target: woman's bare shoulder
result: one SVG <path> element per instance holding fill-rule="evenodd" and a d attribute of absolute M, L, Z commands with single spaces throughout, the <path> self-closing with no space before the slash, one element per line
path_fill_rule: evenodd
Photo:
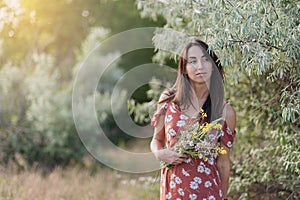
<path fill-rule="evenodd" d="M 236 126 L 236 112 L 232 105 L 231 104 L 227 102 L 224 107 L 223 113 L 225 117 L 225 119 L 229 128 L 232 130 L 234 130 Z"/>

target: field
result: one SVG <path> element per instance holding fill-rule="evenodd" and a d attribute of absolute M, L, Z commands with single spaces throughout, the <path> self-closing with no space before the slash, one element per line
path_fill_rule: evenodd
<path fill-rule="evenodd" d="M 83 159 L 82 165 L 74 164 L 72 166 L 64 168 L 58 167 L 50 172 L 43 171 L 38 166 L 34 167 L 29 167 L 21 156 L 17 154 L 16 157 L 19 164 L 24 170 L 20 171 L 16 164 L 11 163 L 5 168 L 0 166 L 0 200 L 90 200 L 106 200 L 110 199 L 115 200 L 119 199 L 124 200 L 159 200 L 159 171 L 145 174 L 131 174 L 118 171 L 105 167 L 94 161 L 92 157 L 88 156 Z M 293 200 L 288 192 L 280 196 L 276 187 L 266 186 L 257 183 L 250 188 L 247 194 L 243 191 L 235 192 L 230 192 L 229 197 L 230 200 Z M 149 148 L 146 141 L 137 143 L 128 143 L 126 150 L 133 152 L 146 152 Z"/>
<path fill-rule="evenodd" d="M 99 170 L 96 174 L 91 175 L 89 170 L 76 168 L 65 169 L 58 168 L 46 175 L 42 175 L 42 173 L 38 171 L 33 172 L 25 171 L 18 173 L 14 173 L 10 171 L 2 169 L 0 173 L 0 200 L 8 200 L 12 199 L 17 200 L 32 200 L 36 199 L 51 200 L 63 200 L 67 199 L 78 200 L 104 200 L 111 199 L 134 200 L 142 199 L 153 200 L 158 199 L 159 189 L 155 174 L 142 176 L 123 174 L 107 169 Z"/>
<path fill-rule="evenodd" d="M 155 172 L 147 174 L 130 174 L 122 173 L 105 168 L 101 168 L 96 173 L 91 173 L 91 170 L 75 167 L 66 169 L 58 168 L 45 175 L 41 171 L 37 170 L 32 171 L 26 170 L 18 173 L 15 171 L 1 168 L 0 173 L 0 200 L 41 200 L 39 199 L 48 200 L 104 200 L 111 199 L 134 200 L 146 199 L 144 200 L 159 200 L 159 179 L 158 172 Z M 289 199 L 288 196 L 279 198 L 275 191 L 267 191 L 258 185 L 251 189 L 250 195 L 232 194 L 230 195 L 231 199 L 277 200 L 284 199 Z"/>

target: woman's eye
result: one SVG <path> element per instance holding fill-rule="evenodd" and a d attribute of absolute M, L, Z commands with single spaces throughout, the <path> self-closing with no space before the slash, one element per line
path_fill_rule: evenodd
<path fill-rule="evenodd" d="M 195 64 L 198 63 L 194 60 L 190 61 L 191 64 Z"/>

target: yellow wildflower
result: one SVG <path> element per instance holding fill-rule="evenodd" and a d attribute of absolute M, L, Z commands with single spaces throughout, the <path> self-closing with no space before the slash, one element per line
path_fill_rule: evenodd
<path fill-rule="evenodd" d="M 200 109 L 200 113 L 202 118 L 208 117 L 207 116 L 207 115 L 201 107 Z"/>
<path fill-rule="evenodd" d="M 220 148 L 219 153 L 223 155 L 228 153 L 227 152 L 225 149 L 221 149 Z"/>
<path fill-rule="evenodd" d="M 222 125 L 220 124 L 216 124 L 212 127 L 215 129 L 221 130 L 222 129 Z"/>
<path fill-rule="evenodd" d="M 204 133 L 207 133 L 210 127 L 210 124 L 209 123 L 205 123 L 203 127 L 202 125 L 202 129 Z"/>
<path fill-rule="evenodd" d="M 205 157 L 202 159 L 206 162 L 209 160 L 207 159 L 209 158 Z"/>

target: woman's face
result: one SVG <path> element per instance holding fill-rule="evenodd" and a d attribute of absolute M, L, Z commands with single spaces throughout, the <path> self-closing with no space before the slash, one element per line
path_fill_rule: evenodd
<path fill-rule="evenodd" d="M 187 55 L 187 63 L 186 68 L 187 74 L 190 80 L 191 81 L 197 83 L 202 83 L 207 82 L 209 81 L 212 74 L 213 64 L 212 65 L 212 60 L 208 57 L 209 55 L 205 53 L 204 54 L 202 50 L 203 49 L 198 46 L 193 46 L 188 50 Z"/>

